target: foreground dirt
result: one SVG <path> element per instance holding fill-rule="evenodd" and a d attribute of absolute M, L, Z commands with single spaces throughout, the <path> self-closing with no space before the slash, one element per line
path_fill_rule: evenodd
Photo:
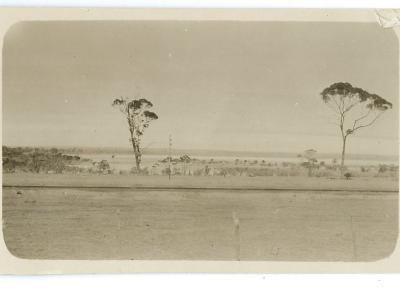
<path fill-rule="evenodd" d="M 381 259 L 390 255 L 396 244 L 398 225 L 398 193 L 330 192 L 257 191 L 185 190 L 159 190 L 155 191 L 131 189 L 49 189 L 16 187 L 3 188 L 3 224 L 4 238 L 9 251 L 17 257 L 36 259 L 87 259 L 228 260 L 356 261 L 368 261 Z M 237 217 L 239 223 L 236 227 L 233 216 Z M 11 183 L 7 176 L 4 182 Z"/>
<path fill-rule="evenodd" d="M 170 180 L 165 176 L 146 176 L 124 175 L 98 175 L 92 174 L 82 175 L 17 173 L 19 174 L 3 174 L 3 186 L 53 186 L 76 187 L 127 187 L 160 188 L 196 188 L 201 189 L 205 188 L 228 189 L 264 189 L 321 190 L 376 191 L 384 192 L 389 191 L 399 192 L 399 184 L 398 179 L 373 177 L 374 178 L 353 178 L 349 180 L 342 179 L 305 177 L 284 177 L 280 176 L 256 177 L 242 177 L 200 176 L 175 176 Z"/>

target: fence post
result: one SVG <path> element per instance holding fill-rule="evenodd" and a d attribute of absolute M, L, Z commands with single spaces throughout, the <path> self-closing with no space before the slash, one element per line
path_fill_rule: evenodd
<path fill-rule="evenodd" d="M 238 261 L 240 261 L 240 221 L 238 217 L 237 216 L 235 211 L 232 212 L 232 216 L 234 227 L 234 236 L 235 254 L 235 259 Z"/>

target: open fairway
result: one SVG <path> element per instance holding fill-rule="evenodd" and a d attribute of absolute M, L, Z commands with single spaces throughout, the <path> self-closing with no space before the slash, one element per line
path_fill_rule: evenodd
<path fill-rule="evenodd" d="M 3 228 L 6 245 L 15 256 L 34 259 L 99 259 L 210 260 L 270 260 L 325 261 L 368 261 L 381 259 L 390 255 L 395 246 L 398 232 L 398 192 L 366 192 L 348 189 L 344 191 L 294 190 L 241 190 L 189 189 L 81 188 L 42 188 L 23 186 L 11 186 L 11 180 L 5 177 L 3 191 Z M 239 235 L 235 235 L 233 212 L 240 220 Z"/>

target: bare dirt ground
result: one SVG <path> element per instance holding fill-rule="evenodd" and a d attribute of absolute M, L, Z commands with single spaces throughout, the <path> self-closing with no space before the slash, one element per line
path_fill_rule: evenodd
<path fill-rule="evenodd" d="M 3 228 L 6 245 L 15 256 L 34 259 L 88 259 L 227 260 L 266 260 L 327 261 L 365 261 L 378 260 L 390 255 L 395 246 L 398 232 L 398 192 L 380 192 L 382 182 L 388 191 L 397 189 L 397 182 L 379 181 L 367 182 L 338 180 L 316 183 L 313 179 L 300 181 L 270 180 L 268 186 L 286 185 L 297 189 L 326 186 L 339 189 L 340 185 L 347 191 L 241 190 L 160 189 L 108 188 L 32 188 L 26 186 L 41 182 L 59 184 L 69 179 L 69 185 L 83 186 L 107 184 L 107 176 L 97 176 L 92 179 L 77 178 L 73 184 L 70 179 L 58 178 L 46 181 L 39 175 L 31 175 L 30 180 L 21 180 L 5 175 L 2 184 L 11 186 L 15 181 L 24 186 L 3 187 Z M 148 185 L 145 180 L 131 182 L 131 176 L 126 185 Z M 233 211 L 239 220 L 239 231 L 235 233 Z M 209 178 L 205 186 L 222 185 Z M 169 182 L 160 178 L 160 182 L 153 182 L 152 186 Z M 173 179 L 176 186 L 188 185 Z M 253 180 L 255 186 L 266 185 L 259 181 Z M 243 187 L 236 180 L 232 186 Z M 117 180 L 116 185 L 122 182 Z"/>
<path fill-rule="evenodd" d="M 265 189 L 269 190 L 280 189 L 303 190 L 337 190 L 360 191 L 391 191 L 398 192 L 399 187 L 399 183 L 398 179 L 386 177 L 367 177 L 363 178 L 359 177 L 348 180 L 336 178 L 298 177 L 272 176 L 263 177 L 231 176 L 224 177 L 220 176 L 173 176 L 170 181 L 167 176 L 144 176 L 126 175 L 82 174 L 78 175 L 70 174 L 48 174 L 15 173 L 11 174 L 3 174 L 3 185 L 10 186 L 54 186 L 77 187 L 132 187 L 155 188 L 196 188 L 201 189 L 205 188 L 218 189 Z"/>

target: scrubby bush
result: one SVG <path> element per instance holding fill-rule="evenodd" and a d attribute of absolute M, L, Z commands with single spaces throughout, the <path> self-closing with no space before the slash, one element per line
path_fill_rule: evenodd
<path fill-rule="evenodd" d="M 139 169 L 141 170 L 139 172 L 137 168 L 138 167 L 132 167 L 130 171 L 130 174 L 139 175 L 149 175 L 150 173 L 148 168 L 147 167 Z"/>
<path fill-rule="evenodd" d="M 106 171 L 110 170 L 110 166 L 107 160 L 102 160 L 98 163 L 98 167 L 99 171 L 103 172 Z"/>
<path fill-rule="evenodd" d="M 190 174 L 192 176 L 200 176 L 201 175 L 198 169 L 195 169 L 191 171 Z"/>
<path fill-rule="evenodd" d="M 388 171 L 389 166 L 388 168 L 388 166 L 384 164 L 380 164 L 379 167 L 379 168 L 378 172 L 381 173 L 386 173 L 384 172 Z"/>
<path fill-rule="evenodd" d="M 80 171 L 73 166 L 80 160 L 80 156 L 72 156 L 63 154 L 55 148 L 48 149 L 42 148 L 12 148 L 3 146 L 3 172 L 14 172 L 18 171 L 40 173 L 40 172 L 49 173 L 62 173 L 65 171 L 69 171 L 73 172 Z"/>
<path fill-rule="evenodd" d="M 332 176 L 332 172 L 327 170 L 319 170 L 315 172 L 315 177 L 328 177 Z"/>

